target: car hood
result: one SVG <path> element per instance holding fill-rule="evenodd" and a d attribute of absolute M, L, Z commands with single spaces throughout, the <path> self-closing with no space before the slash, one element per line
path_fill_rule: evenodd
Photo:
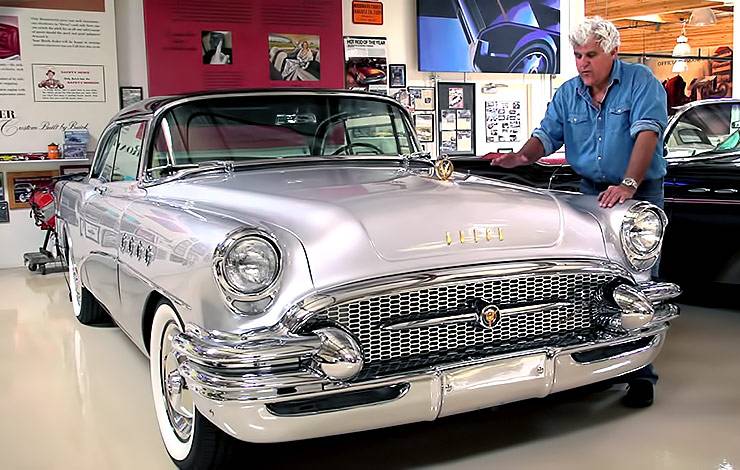
<path fill-rule="evenodd" d="M 430 169 L 343 164 L 308 168 L 254 169 L 225 174 L 199 176 L 150 188 L 150 196 L 166 198 L 169 203 L 180 198 L 192 210 L 214 212 L 265 227 L 274 224 L 294 234 L 304 246 L 315 285 L 324 286 L 353 280 L 437 267 L 545 257 L 605 257 L 600 226 L 589 214 L 578 212 L 549 193 L 470 175 L 456 174 L 452 181 L 439 181 Z"/>

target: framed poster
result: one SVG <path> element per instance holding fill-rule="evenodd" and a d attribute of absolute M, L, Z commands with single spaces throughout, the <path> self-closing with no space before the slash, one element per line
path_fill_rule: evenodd
<path fill-rule="evenodd" d="M 475 112 L 475 84 L 469 83 L 445 83 L 439 82 L 438 89 L 439 111 L 438 109 L 440 153 L 450 156 L 476 155 Z"/>
<path fill-rule="evenodd" d="M 119 87 L 120 107 L 124 108 L 143 99 L 143 87 Z"/>
<path fill-rule="evenodd" d="M 389 85 L 390 88 L 402 88 L 406 87 L 406 64 L 389 64 L 389 72 L 390 76 Z"/>
<path fill-rule="evenodd" d="M 414 125 L 418 136 L 419 142 L 434 142 L 434 115 L 431 113 L 419 113 L 414 115 Z"/>
<path fill-rule="evenodd" d="M 32 189 L 36 186 L 42 186 L 51 185 L 55 179 L 59 174 L 58 170 L 46 170 L 42 171 L 18 172 L 7 172 L 7 186 L 9 193 L 9 203 L 11 209 L 31 208 L 28 202 Z"/>
<path fill-rule="evenodd" d="M 435 109 L 435 99 L 434 88 L 428 87 L 408 87 L 408 91 L 412 105 L 415 111 L 431 111 Z"/>

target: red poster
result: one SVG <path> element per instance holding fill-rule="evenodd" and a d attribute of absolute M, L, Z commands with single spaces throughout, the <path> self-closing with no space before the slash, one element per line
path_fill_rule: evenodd
<path fill-rule="evenodd" d="M 205 3 L 199 0 L 144 0 L 144 9 L 149 89 L 151 96 L 219 89 L 293 87 L 343 88 L 342 0 L 216 0 Z"/>

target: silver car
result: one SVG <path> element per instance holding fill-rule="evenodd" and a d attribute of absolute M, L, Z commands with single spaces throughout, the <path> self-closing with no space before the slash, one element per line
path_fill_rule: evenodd
<path fill-rule="evenodd" d="M 433 161 L 421 152 L 408 114 L 398 103 L 386 97 L 356 92 L 284 90 L 203 94 L 149 99 L 118 113 L 101 136 L 89 178 L 57 184 L 61 239 L 68 259 L 74 314 L 85 325 L 113 319 L 150 359 L 151 382 L 158 423 L 167 452 L 180 468 L 216 465 L 229 436 L 246 442 L 263 443 L 305 439 L 417 422 L 607 381 L 651 363 L 663 347 L 670 320 L 678 316 L 678 307 L 669 301 L 680 292 L 676 285 L 650 282 L 649 270 L 659 257 L 666 219 L 660 208 L 634 200 L 610 210 L 600 209 L 594 197 L 542 191 L 453 171 L 449 160 Z"/>

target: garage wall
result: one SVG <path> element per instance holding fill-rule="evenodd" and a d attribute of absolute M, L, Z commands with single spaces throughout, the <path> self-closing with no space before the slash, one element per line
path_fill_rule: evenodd
<path fill-rule="evenodd" d="M 539 123 L 544 114 L 553 92 L 565 80 L 576 75 L 572 49 L 566 35 L 561 36 L 561 74 L 557 76 L 483 73 L 431 73 L 418 71 L 416 0 L 383 0 L 384 14 L 384 24 L 379 26 L 353 24 L 351 10 L 352 0 L 343 0 L 344 34 L 356 36 L 379 36 L 388 38 L 388 64 L 406 64 L 407 74 L 407 86 L 434 86 L 435 80 L 443 82 L 452 82 L 475 83 L 478 98 L 482 100 L 481 87 L 491 83 L 508 85 L 512 93 L 507 94 L 507 88 L 503 88 L 495 95 L 484 95 L 488 98 L 526 95 L 528 104 L 526 128 L 524 134 L 524 140 Z M 561 31 L 570 31 L 570 25 L 580 22 L 584 16 L 584 0 L 561 0 Z M 483 107 L 476 104 L 476 153 L 480 155 L 507 145 L 499 144 L 486 144 L 485 139 L 485 124 Z M 515 151 L 523 142 L 514 143 Z M 436 132 L 438 123 L 434 123 Z"/>

